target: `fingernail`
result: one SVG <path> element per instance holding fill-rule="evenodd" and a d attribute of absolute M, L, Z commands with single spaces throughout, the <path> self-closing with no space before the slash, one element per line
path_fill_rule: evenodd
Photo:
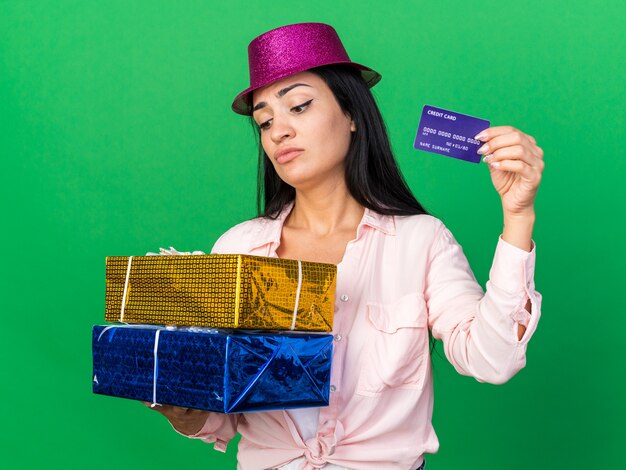
<path fill-rule="evenodd" d="M 476 140 L 480 140 L 486 137 L 487 137 L 487 133 L 483 131 L 482 131 L 473 138 Z"/>
<path fill-rule="evenodd" d="M 494 162 L 490 164 L 491 167 L 495 169 L 499 168 L 500 166 L 500 162 Z"/>
<path fill-rule="evenodd" d="M 489 154 L 483 157 L 483 161 L 487 163 L 492 159 L 493 155 L 494 154 Z"/>
<path fill-rule="evenodd" d="M 488 152 L 489 150 L 489 146 L 488 144 L 484 144 L 476 151 L 480 154 L 484 154 Z"/>

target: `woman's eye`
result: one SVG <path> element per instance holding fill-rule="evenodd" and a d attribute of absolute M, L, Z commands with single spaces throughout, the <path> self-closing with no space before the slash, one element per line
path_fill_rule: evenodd
<path fill-rule="evenodd" d="M 314 99 L 312 99 L 308 101 L 292 108 L 290 109 L 293 111 L 297 113 L 300 113 L 304 111 L 310 104 L 313 100 Z"/>
<path fill-rule="evenodd" d="M 311 99 L 299 105 L 292 107 L 291 110 L 297 114 L 299 114 L 306 110 L 313 100 L 314 99 Z M 270 126 L 273 119 L 269 119 L 257 125 L 261 131 L 268 130 Z"/>

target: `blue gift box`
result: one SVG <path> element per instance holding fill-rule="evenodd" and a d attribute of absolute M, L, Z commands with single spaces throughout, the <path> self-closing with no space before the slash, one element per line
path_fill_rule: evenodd
<path fill-rule="evenodd" d="M 93 364 L 93 389 L 94 393 L 164 404 L 228 413 L 324 406 L 329 404 L 332 334 L 286 333 L 274 334 L 234 332 L 226 330 L 203 330 L 196 328 L 176 329 L 141 325 L 94 326 L 92 340 Z"/>

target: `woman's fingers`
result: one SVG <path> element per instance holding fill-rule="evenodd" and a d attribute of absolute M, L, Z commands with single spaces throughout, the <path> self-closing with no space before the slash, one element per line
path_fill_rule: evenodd
<path fill-rule="evenodd" d="M 146 406 L 160 413 L 169 418 L 179 418 L 183 417 L 191 412 L 201 410 L 195 410 L 188 408 L 181 407 L 168 405 L 163 405 L 146 402 L 143 402 Z"/>
<path fill-rule="evenodd" d="M 490 141 L 492 139 L 498 136 L 512 132 L 512 131 L 517 130 L 511 126 L 495 126 L 486 129 L 482 131 L 474 137 L 484 142 Z"/>
<path fill-rule="evenodd" d="M 507 133 L 498 135 L 493 137 L 480 147 L 477 153 L 486 154 L 493 153 L 500 149 L 513 146 L 521 146 L 527 148 L 530 152 L 535 145 L 531 140 L 529 136 L 518 130 Z"/>
<path fill-rule="evenodd" d="M 513 145 L 515 146 L 506 147 L 499 149 L 485 156 L 483 160 L 487 163 L 491 164 L 498 161 L 505 160 L 519 160 L 533 167 L 539 167 L 539 165 L 543 163 L 538 157 L 521 145 Z"/>
<path fill-rule="evenodd" d="M 533 175 L 533 171 L 531 166 L 519 160 L 499 160 L 501 161 L 490 162 L 490 168 L 505 171 L 516 173 L 528 179 L 531 179 Z"/>
<path fill-rule="evenodd" d="M 543 171 L 545 166 L 544 160 L 535 155 L 519 149 L 519 145 L 515 147 L 509 147 L 498 150 L 492 154 L 485 157 L 485 162 L 489 164 L 492 168 L 503 170 L 507 170 L 501 165 L 495 165 L 506 161 L 517 161 L 527 166 L 531 170 L 538 173 L 540 176 Z M 530 178 L 531 174 L 524 172 L 514 171 Z"/>
<path fill-rule="evenodd" d="M 541 180 L 542 174 L 542 170 L 538 168 L 529 165 L 521 160 L 511 160 L 506 159 L 491 163 L 490 164 L 490 170 L 495 171 L 495 170 L 513 173 L 520 175 L 532 188 L 536 188 Z"/>
<path fill-rule="evenodd" d="M 186 435 L 193 435 L 199 432 L 206 422 L 210 413 L 207 411 L 197 409 L 187 408 L 177 406 L 153 404 L 148 402 L 143 402 L 144 405 L 158 412 L 167 418 L 171 425 L 178 431 Z"/>
<path fill-rule="evenodd" d="M 515 128 L 510 126 L 499 126 L 486 129 L 483 133 L 480 140 L 485 142 L 478 151 L 481 154 L 485 155 L 484 161 L 489 164 L 491 168 L 503 170 L 511 165 L 502 166 L 494 163 L 506 160 L 515 160 L 520 161 L 541 173 L 544 167 L 543 159 L 544 153 L 542 149 L 536 145 L 536 140 L 531 136 L 522 132 Z M 521 171 L 510 170 L 527 177 L 531 177 L 528 173 L 520 170 L 524 167 L 515 164 L 514 167 Z"/>

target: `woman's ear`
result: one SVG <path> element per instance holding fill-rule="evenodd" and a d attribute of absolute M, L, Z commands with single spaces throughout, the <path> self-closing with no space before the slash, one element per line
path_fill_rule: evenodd
<path fill-rule="evenodd" d="M 355 132 L 356 130 L 356 126 L 353 120 L 351 120 L 350 128 L 351 132 Z"/>

